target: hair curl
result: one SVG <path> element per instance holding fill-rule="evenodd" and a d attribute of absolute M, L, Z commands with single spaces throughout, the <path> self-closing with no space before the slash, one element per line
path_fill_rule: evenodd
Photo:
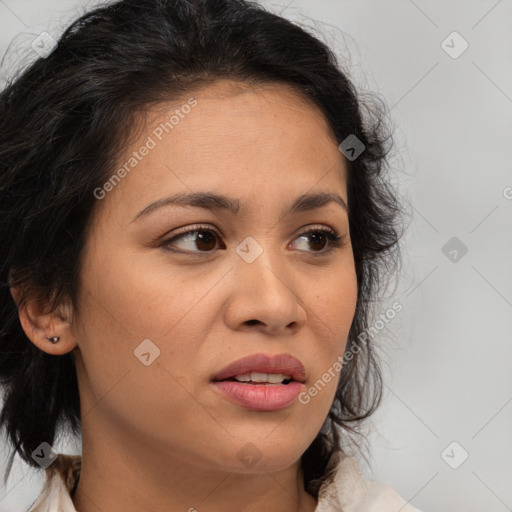
<path fill-rule="evenodd" d="M 357 433 L 361 421 L 372 414 L 382 399 L 382 376 L 371 342 L 362 343 L 358 335 L 368 327 L 371 303 L 375 302 L 385 270 L 398 261 L 398 224 L 400 208 L 395 194 L 384 175 L 392 136 L 386 131 L 384 106 L 364 103 L 346 74 L 342 71 L 332 50 L 305 29 L 247 0 L 123 0 L 92 10 L 73 22 L 64 32 L 50 56 L 37 59 L 4 88 L 0 96 L 0 333 L 0 381 L 4 387 L 4 401 L 0 422 L 13 448 L 6 480 L 16 453 L 30 465 L 38 467 L 30 454 L 43 440 L 52 444 L 60 427 L 70 427 L 75 436 L 81 432 L 79 393 L 73 353 L 53 357 L 36 347 L 26 336 L 20 324 L 17 307 L 10 294 L 10 285 L 24 289 L 21 305 L 31 296 L 51 299 L 54 307 L 66 298 L 76 305 L 81 259 L 90 219 L 97 203 L 93 191 L 111 177 L 111 171 L 131 132 L 134 115 L 159 102 L 176 100 L 221 78 L 250 84 L 277 83 L 291 84 L 322 111 L 339 142 L 354 133 L 366 148 L 355 161 L 347 161 L 349 221 L 358 285 L 357 306 L 346 349 L 355 356 L 344 364 L 334 402 L 319 434 L 301 457 L 305 489 L 315 497 L 326 476 L 327 463 L 334 452 L 344 453 L 340 433 Z"/>

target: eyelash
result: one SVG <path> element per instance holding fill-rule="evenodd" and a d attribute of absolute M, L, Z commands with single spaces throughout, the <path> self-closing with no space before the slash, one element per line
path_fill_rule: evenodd
<path fill-rule="evenodd" d="M 297 238 L 306 235 L 319 233 L 326 236 L 331 246 L 329 249 L 310 253 L 314 256 L 326 256 L 343 245 L 345 237 L 341 235 L 336 230 L 328 228 L 315 228 L 298 234 Z M 162 241 L 159 245 L 159 247 L 165 247 L 165 250 L 174 253 L 187 254 L 202 253 L 207 254 L 214 251 L 186 251 L 170 249 L 169 247 L 170 243 L 185 235 L 202 232 L 208 232 L 213 233 L 218 237 L 220 237 L 219 233 L 210 227 L 198 225 L 196 225 L 185 231 L 175 234 L 172 238 Z"/>

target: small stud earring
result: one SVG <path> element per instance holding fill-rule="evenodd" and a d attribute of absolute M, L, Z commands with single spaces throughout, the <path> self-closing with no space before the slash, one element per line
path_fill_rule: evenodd
<path fill-rule="evenodd" d="M 59 336 L 49 337 L 48 336 L 46 337 L 52 344 L 57 343 L 60 339 L 60 337 Z"/>

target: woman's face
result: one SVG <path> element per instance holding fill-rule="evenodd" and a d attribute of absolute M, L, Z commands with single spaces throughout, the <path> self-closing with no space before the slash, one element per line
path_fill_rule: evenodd
<path fill-rule="evenodd" d="M 289 209 L 302 196 L 323 192 L 341 197 L 347 203 L 347 168 L 335 139 L 321 113 L 286 86 L 276 85 L 255 88 L 219 82 L 180 102 L 161 106 L 150 112 L 140 137 L 127 151 L 112 174 L 127 166 L 100 193 L 83 258 L 77 316 L 74 325 L 83 428 L 115 443 L 121 441 L 209 468 L 240 472 L 278 471 L 297 461 L 319 432 L 332 404 L 339 377 L 334 364 L 343 354 L 356 307 L 357 285 L 346 208 L 334 201 L 312 208 Z M 220 392 L 212 380 L 225 366 L 246 356 L 289 354 L 301 361 L 306 371 L 301 398 L 272 411 L 238 403 Z M 203 207 L 163 203 L 174 194 L 218 194 L 240 204 L 239 214 L 203 201 Z M 339 248 L 318 230 L 337 231 L 343 239 Z M 307 400 L 304 393 L 316 384 L 319 391 Z M 255 456 L 256 464 L 249 463 L 245 456 Z M 321 377 L 331 369 L 331 379 Z"/>

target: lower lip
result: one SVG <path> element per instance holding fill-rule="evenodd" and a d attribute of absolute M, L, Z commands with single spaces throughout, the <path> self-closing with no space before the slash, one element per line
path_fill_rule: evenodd
<path fill-rule="evenodd" d="M 248 384 L 232 381 L 213 381 L 215 388 L 238 404 L 249 409 L 259 411 L 274 411 L 279 410 L 293 403 L 305 386 L 302 382 L 293 381 L 288 384 L 264 385 L 266 384 Z"/>

